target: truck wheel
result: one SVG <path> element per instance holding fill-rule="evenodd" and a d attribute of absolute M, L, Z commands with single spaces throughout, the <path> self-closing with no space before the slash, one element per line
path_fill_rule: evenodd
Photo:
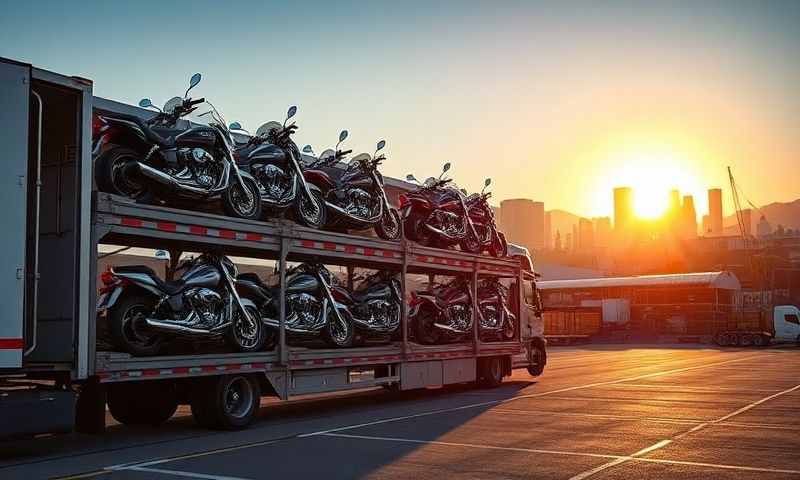
<path fill-rule="evenodd" d="M 115 304 L 108 311 L 109 330 L 114 344 L 122 351 L 135 356 L 149 356 L 156 355 L 161 351 L 165 341 L 164 336 L 147 327 L 145 319 L 153 310 L 155 306 L 155 298 L 149 295 L 145 295 L 135 291 L 123 291 Z"/>
<path fill-rule="evenodd" d="M 478 370 L 478 383 L 481 388 L 495 388 L 502 384 L 503 378 L 503 366 L 500 357 L 489 357 L 485 358 L 479 359 Z"/>
<path fill-rule="evenodd" d="M 744 347 L 748 347 L 754 344 L 753 336 L 750 334 L 742 334 L 739 341 L 739 345 Z"/>
<path fill-rule="evenodd" d="M 197 423 L 204 427 L 223 430 L 235 430 L 244 428 L 251 424 L 257 415 L 260 404 L 260 387 L 258 382 L 253 376 L 237 374 L 198 380 L 193 389 L 191 404 L 192 415 Z"/>
<path fill-rule="evenodd" d="M 110 384 L 108 388 L 107 399 L 109 411 L 114 419 L 125 425 L 149 425 L 156 426 L 165 422 L 173 416 L 178 406 L 177 395 L 174 382 L 152 381 L 145 382 L 125 383 Z"/>
<path fill-rule="evenodd" d="M 536 377 L 543 373 L 546 363 L 546 351 L 540 346 L 536 342 L 532 342 L 528 349 L 529 365 L 527 368 L 528 372 L 531 376 Z"/>
<path fill-rule="evenodd" d="M 768 336 L 762 335 L 756 335 L 753 340 L 753 344 L 758 347 L 764 347 L 768 345 L 770 340 Z"/>

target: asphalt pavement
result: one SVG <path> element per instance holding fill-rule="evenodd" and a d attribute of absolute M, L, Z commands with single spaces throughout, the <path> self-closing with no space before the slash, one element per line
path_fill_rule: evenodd
<path fill-rule="evenodd" d="M 0 479 L 73 478 L 173 480 L 183 478 L 210 479 L 417 479 L 625 479 L 639 478 L 694 479 L 800 478 L 800 348 L 720 349 L 699 346 L 589 345 L 551 349 L 549 364 L 543 376 L 533 379 L 524 371 L 517 371 L 497 389 L 483 390 L 468 386 L 399 393 L 372 391 L 301 398 L 289 402 L 263 401 L 259 422 L 241 432 L 213 432 L 196 427 L 184 407 L 173 420 L 160 427 L 111 426 L 105 435 L 62 435 L 0 445 Z"/>

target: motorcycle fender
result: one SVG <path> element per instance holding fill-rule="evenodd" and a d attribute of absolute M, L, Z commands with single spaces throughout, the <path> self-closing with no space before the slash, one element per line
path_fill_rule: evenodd
<path fill-rule="evenodd" d="M 104 293 L 98 298 L 97 305 L 97 311 L 103 311 L 113 307 L 123 291 L 123 287 L 119 286 L 112 291 Z"/>
<path fill-rule="evenodd" d="M 257 303 L 266 305 L 272 300 L 268 295 L 267 296 L 261 287 L 255 283 L 244 280 L 236 280 L 235 284 L 237 292 L 244 301 L 245 297 L 252 299 Z"/>
<path fill-rule="evenodd" d="M 112 129 L 104 133 L 108 136 L 107 143 L 112 143 L 129 147 L 139 151 L 146 152 L 153 146 L 148 141 L 144 132 L 134 123 L 126 120 L 110 117 L 103 117 Z"/>
<path fill-rule="evenodd" d="M 408 314 L 411 317 L 416 315 L 423 306 L 429 306 L 439 313 L 441 310 L 436 302 L 436 297 L 431 295 L 418 294 L 416 295 L 417 301 L 412 304 Z"/>
<path fill-rule="evenodd" d="M 159 297 L 164 296 L 164 292 L 160 290 L 152 279 L 147 275 L 139 273 L 117 273 L 118 277 L 127 279 L 132 284 L 141 288 Z"/>
<path fill-rule="evenodd" d="M 318 187 L 321 191 L 325 192 L 329 190 L 335 186 L 335 183 L 327 173 L 321 170 L 303 170 L 303 176 L 306 182 L 314 185 Z"/>

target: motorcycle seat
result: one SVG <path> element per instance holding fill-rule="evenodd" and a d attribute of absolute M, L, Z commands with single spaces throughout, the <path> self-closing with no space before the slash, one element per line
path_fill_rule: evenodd
<path fill-rule="evenodd" d="M 242 273 L 237 276 L 237 279 L 250 282 L 259 285 L 264 285 L 260 278 L 257 274 L 250 272 L 246 273 Z"/>
<path fill-rule="evenodd" d="M 168 282 L 164 282 L 155 272 L 152 268 L 142 265 L 131 265 L 127 266 L 114 267 L 115 273 L 125 273 L 142 274 L 151 277 L 161 291 L 162 291 L 168 295 L 174 295 L 182 291 L 186 286 L 184 281 L 179 279 L 179 280 Z"/>

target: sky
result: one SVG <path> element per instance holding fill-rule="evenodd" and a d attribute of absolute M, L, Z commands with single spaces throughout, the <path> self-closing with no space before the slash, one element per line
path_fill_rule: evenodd
<path fill-rule="evenodd" d="M 182 93 L 192 72 L 202 72 L 203 80 L 194 93 L 212 100 L 229 122 L 235 120 L 252 130 L 268 120 L 281 119 L 289 105 L 298 105 L 296 142 L 320 151 L 335 144 L 340 129 L 349 129 L 348 149 L 371 152 L 379 139 L 387 140 L 384 174 L 402 178 L 410 172 L 421 178 L 438 174 L 443 163 L 452 162 L 452 176 L 460 186 L 477 191 L 490 176 L 495 203 L 507 198 L 529 198 L 588 217 L 612 214 L 612 187 L 633 186 L 640 212 L 650 215 L 666 204 L 670 187 L 694 195 L 699 215 L 707 212 L 706 187 L 723 187 L 727 214 L 732 211 L 726 167 L 731 165 L 738 184 L 756 205 L 800 197 L 800 1 L 607 2 L 463 1 L 273 2 L 261 1 L 13 2 L 0 1 L 0 55 L 42 68 L 93 79 L 95 95 L 134 104 L 146 96 L 157 104 Z"/>

